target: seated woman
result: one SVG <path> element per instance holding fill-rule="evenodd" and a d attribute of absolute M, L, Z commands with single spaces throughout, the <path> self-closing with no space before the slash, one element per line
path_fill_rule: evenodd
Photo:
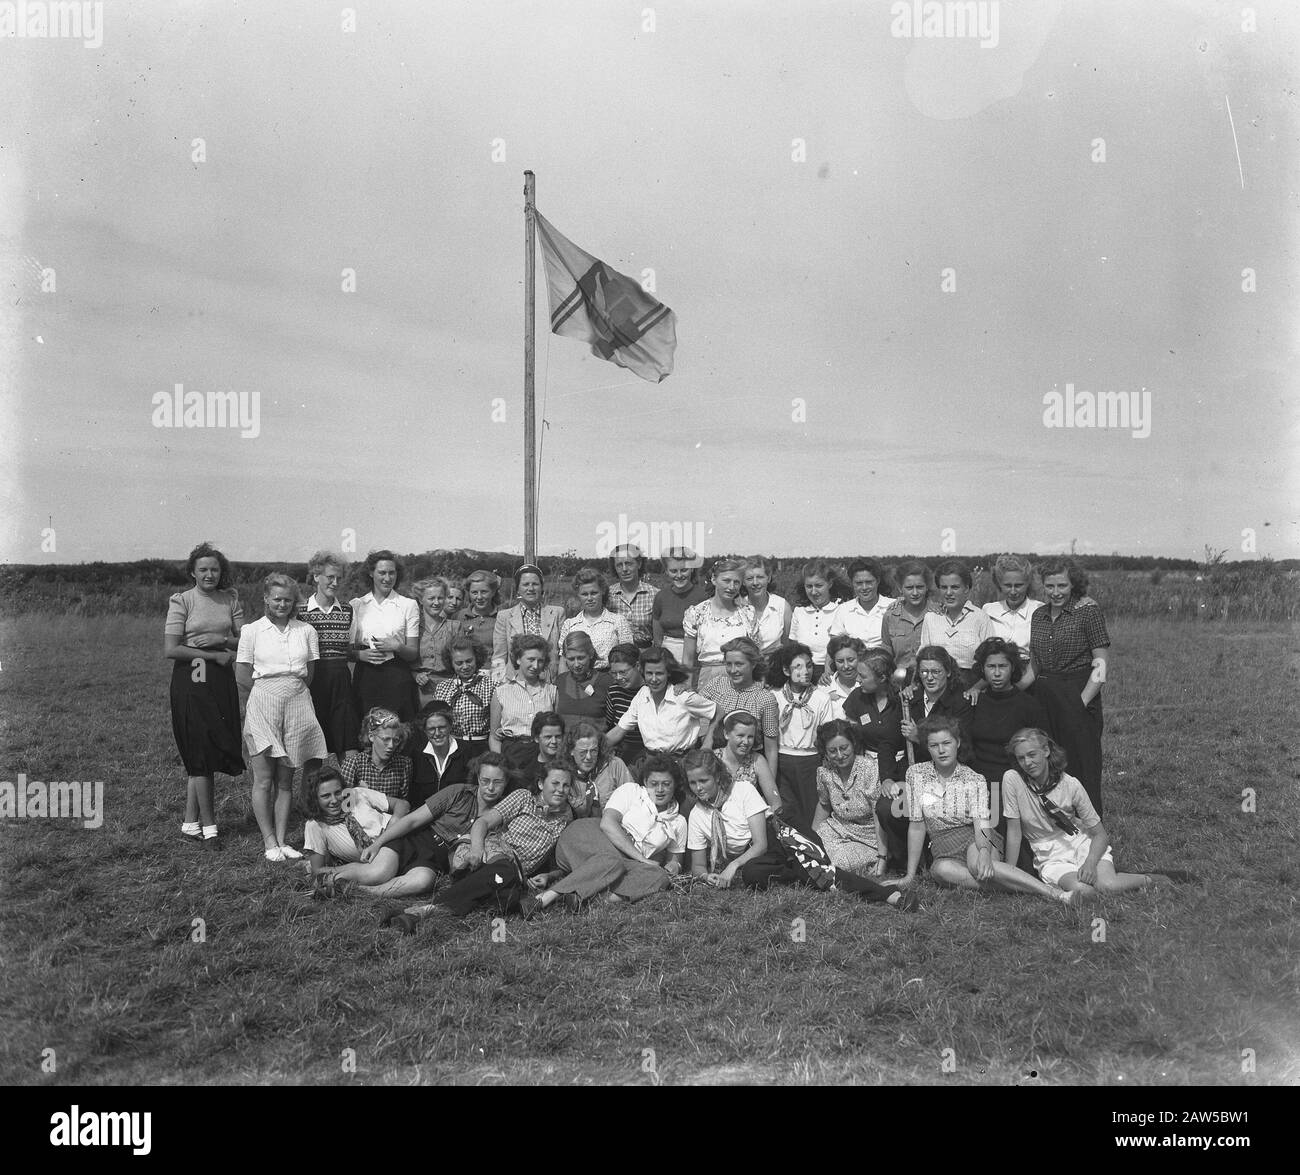
<path fill-rule="evenodd" d="M 608 653 L 616 644 L 632 642 L 632 629 L 628 616 L 609 610 L 604 606 L 608 583 L 598 570 L 588 567 L 579 570 L 573 577 L 572 584 L 574 593 L 581 605 L 582 611 L 562 622 L 560 630 L 561 649 L 564 650 L 566 637 L 571 633 L 586 633 L 594 650 L 593 669 L 601 671 L 608 669 Z"/>
<path fill-rule="evenodd" d="M 573 763 L 575 770 L 575 793 L 571 800 L 576 818 L 600 817 L 609 798 L 618 788 L 631 781 L 633 777 L 625 763 L 614 755 L 601 727 L 582 719 L 567 731 L 565 746 L 568 760 Z"/>
<path fill-rule="evenodd" d="M 755 744 L 764 759 L 774 780 L 777 769 L 779 749 L 779 710 L 771 692 L 762 684 L 766 676 L 767 662 L 755 641 L 747 637 L 738 637 L 728 641 L 722 646 L 724 677 L 715 679 L 700 687 L 700 694 L 718 704 L 714 722 L 706 736 L 704 745 L 716 748 L 720 743 L 718 727 L 723 716 L 737 710 L 747 711 L 759 721 L 759 734 Z"/>
<path fill-rule="evenodd" d="M 546 770 L 553 762 L 564 761 L 563 754 L 566 732 L 564 722 L 559 714 L 545 711 L 534 716 L 531 729 L 531 737 L 523 742 L 510 745 L 503 755 L 513 772 L 509 789 L 524 788 L 536 793 Z"/>
<path fill-rule="evenodd" d="M 510 658 L 515 671 L 513 677 L 496 686 L 490 702 L 490 750 L 504 753 L 514 744 L 530 739 L 533 720 L 538 713 L 555 711 L 556 687 L 543 680 L 550 657 L 550 646 L 544 637 L 533 635 L 516 635 L 511 641 Z"/>
<path fill-rule="evenodd" d="M 723 720 L 721 725 L 725 740 L 724 747 L 715 749 L 714 753 L 722 762 L 735 782 L 746 782 L 760 791 L 773 814 L 782 810 L 783 805 L 772 774 L 765 758 L 755 752 L 759 731 L 759 720 L 747 710 L 732 710 Z"/>
<path fill-rule="evenodd" d="M 390 809 L 397 817 L 405 815 L 410 807 L 409 798 L 413 773 L 413 763 L 401 750 L 408 741 L 408 729 L 393 711 L 376 706 L 363 717 L 359 738 L 360 749 L 348 753 L 339 765 L 340 774 L 346 788 L 362 787 L 381 792 L 391 800 Z"/>
<path fill-rule="evenodd" d="M 569 798 L 573 784 L 572 765 L 557 761 L 548 767 L 537 796 L 522 788 L 507 795 L 473 823 L 468 860 L 470 874 L 438 893 L 432 902 L 384 915 L 380 924 L 414 935 L 422 918 L 436 925 L 445 919 L 465 917 L 478 908 L 491 907 L 504 916 L 516 907 L 530 879 L 540 872 L 572 817 Z M 495 830 L 502 830 L 490 846 L 487 837 Z M 548 872 L 537 888 L 545 888 L 551 879 Z"/>
<path fill-rule="evenodd" d="M 971 684 L 977 679 L 973 669 L 974 652 L 980 643 L 994 635 L 993 625 L 988 615 L 969 600 L 974 578 L 969 566 L 961 560 L 952 559 L 940 563 L 935 572 L 940 605 L 927 613 L 921 626 L 920 637 L 922 646 L 933 645 L 944 648 L 952 657 L 962 672 L 963 687 Z"/>
<path fill-rule="evenodd" d="M 435 792 L 443 788 L 466 782 L 472 755 L 454 737 L 452 716 L 448 703 L 434 700 L 423 707 L 415 722 L 415 733 L 408 747 L 408 755 L 414 767 L 409 797 L 412 808 L 421 805 Z"/>
<path fill-rule="evenodd" d="M 1012 736 L 1006 747 L 1007 754 L 1015 757 L 1019 770 L 1009 770 L 1005 776 L 1003 804 L 1008 828 L 1007 849 L 1009 857 L 1018 850 L 1022 835 L 1026 836 L 1033 851 L 1034 864 L 1042 880 L 1067 895 L 1076 894 L 1081 899 L 1192 880 L 1189 874 L 1182 872 L 1132 874 L 1116 872 L 1107 831 L 1096 814 L 1084 787 L 1076 778 L 1065 773 L 1066 757 L 1063 749 L 1041 729 L 1021 729 Z"/>
<path fill-rule="evenodd" d="M 355 888 L 364 895 L 383 897 L 413 897 L 433 890 L 440 859 L 439 844 L 427 826 L 365 855 L 385 829 L 394 821 L 388 796 L 365 787 L 345 788 L 339 770 L 326 766 L 314 780 L 305 772 L 299 795 L 307 817 L 304 833 L 307 862 L 318 895 L 328 898 Z M 445 871 L 445 853 L 441 855 Z"/>
<path fill-rule="evenodd" d="M 859 686 L 858 663 L 867 651 L 865 644 L 858 638 L 845 634 L 838 634 L 829 639 L 826 650 L 826 672 L 820 680 L 818 687 L 829 702 L 833 719 L 845 719 L 845 704 Z"/>
<path fill-rule="evenodd" d="M 772 691 L 778 708 L 779 745 L 777 787 L 782 803 L 782 812 L 791 825 L 806 835 L 810 830 L 817 803 L 816 775 L 818 766 L 817 729 L 832 718 L 828 697 L 812 684 L 813 664 L 811 650 L 805 645 L 796 643 L 784 647 L 779 658 L 780 676 L 785 684 Z"/>
<path fill-rule="evenodd" d="M 454 736 L 472 758 L 488 750 L 491 724 L 491 702 L 495 688 L 488 673 L 482 667 L 484 662 L 479 647 L 467 637 L 459 637 L 450 644 L 448 652 L 454 676 L 435 685 L 434 700 L 447 704 L 452 715 Z"/>
<path fill-rule="evenodd" d="M 360 854 L 360 862 L 367 863 L 374 860 L 380 850 L 420 830 L 429 829 L 438 847 L 431 864 L 440 873 L 448 874 L 458 872 L 457 856 L 467 858 L 471 828 L 478 817 L 496 805 L 505 794 L 509 781 L 509 770 L 503 756 L 492 752 L 486 752 L 471 762 L 467 782 L 441 789 L 405 816 L 392 819 Z"/>
<path fill-rule="evenodd" d="M 993 890 L 1035 894 L 1048 900 L 1077 905 L 1084 900 L 1082 889 L 1071 894 L 1052 887 L 1000 859 L 1002 844 L 991 824 L 988 787 L 984 778 L 957 760 L 963 736 L 960 726 L 952 716 L 938 715 L 925 720 L 920 732 L 929 750 L 929 761 L 908 768 L 905 789 L 905 808 L 909 821 L 907 869 L 899 887 L 913 885 L 927 834 L 931 841 L 933 856 L 931 875 L 936 881 L 959 888 Z"/>
<path fill-rule="evenodd" d="M 671 548 L 664 553 L 664 573 L 669 585 L 655 595 L 652 605 L 652 645 L 669 649 L 678 661 L 682 660 L 684 649 L 683 619 L 689 607 L 708 599 L 710 590 L 699 582 L 699 571 L 702 561 L 688 548 Z"/>
<path fill-rule="evenodd" d="M 876 814 L 876 805 L 882 794 L 876 756 L 861 753 L 857 728 L 845 720 L 839 719 L 824 724 L 818 731 L 817 742 L 822 761 L 817 772 L 818 804 L 813 826 L 836 869 L 866 876 L 877 876 L 883 872 L 883 837 Z"/>
<path fill-rule="evenodd" d="M 609 655 L 611 684 L 606 696 L 603 730 L 612 730 L 618 723 L 643 685 L 639 670 L 640 652 L 633 642 L 614 646 Z M 635 764 L 644 753 L 645 749 L 638 734 L 634 732 L 624 736 L 615 750 L 616 755 L 627 764 Z"/>
<path fill-rule="evenodd" d="M 603 891 L 611 901 L 635 901 L 671 887 L 671 879 L 682 871 L 686 844 L 686 820 L 679 814 L 678 799 L 683 783 L 681 769 L 670 756 L 650 754 L 638 766 L 639 782 L 628 780 L 610 796 L 600 818 L 576 819 L 563 831 L 556 848 L 556 863 L 563 876 L 534 897 L 524 897 L 520 906 L 526 920 L 562 899 L 569 912 L 577 913 L 587 901 Z"/>
<path fill-rule="evenodd" d="M 647 751 L 678 754 L 698 746 L 705 726 L 715 716 L 716 704 L 687 687 L 688 674 L 666 649 L 649 648 L 641 651 L 640 668 L 644 684 L 617 725 L 606 734 L 610 744 L 616 747 L 627 734 L 637 731 Z"/>
<path fill-rule="evenodd" d="M 512 607 L 499 611 L 495 620 L 493 643 L 493 679 L 499 681 L 508 677 L 507 661 L 514 665 L 514 637 L 541 637 L 549 653 L 546 663 L 546 680 L 552 682 L 559 659 L 559 631 L 564 618 L 564 611 L 561 607 L 543 604 L 544 580 L 542 570 L 534 564 L 523 564 L 515 572 L 516 603 Z"/>
<path fill-rule="evenodd" d="M 556 698 L 555 711 L 560 714 L 569 730 L 583 720 L 603 725 L 607 697 L 612 682 L 608 672 L 595 669 L 596 650 L 588 633 L 584 631 L 573 631 L 563 638 L 562 645 L 566 671 L 561 673 L 556 682 Z"/>

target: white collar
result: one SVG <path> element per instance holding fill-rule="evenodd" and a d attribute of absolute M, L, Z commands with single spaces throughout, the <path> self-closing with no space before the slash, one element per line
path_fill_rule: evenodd
<path fill-rule="evenodd" d="M 457 751 L 458 747 L 457 741 L 454 736 L 449 741 L 447 753 L 440 761 L 444 763 Z M 439 757 L 431 742 L 426 741 L 424 752 L 433 757 L 435 761 L 439 761 Z"/>
<path fill-rule="evenodd" d="M 336 609 L 342 609 L 343 605 L 336 597 L 332 604 L 328 606 L 321 606 L 318 602 L 317 596 L 314 592 L 308 601 L 307 610 L 314 610 L 327 614 Z"/>

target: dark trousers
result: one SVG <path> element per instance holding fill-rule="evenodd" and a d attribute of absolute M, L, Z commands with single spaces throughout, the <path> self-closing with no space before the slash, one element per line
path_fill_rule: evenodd
<path fill-rule="evenodd" d="M 778 758 L 777 786 L 783 805 L 783 813 L 789 822 L 803 832 L 810 831 L 818 800 L 816 777 L 818 762 L 817 755 L 800 756 L 781 753 Z"/>
<path fill-rule="evenodd" d="M 463 917 L 480 908 L 491 907 L 503 915 L 516 908 L 525 891 L 525 882 L 513 860 L 501 860 L 482 865 L 457 882 L 438 893 L 432 903 L 443 906 L 455 916 Z"/>
<path fill-rule="evenodd" d="M 1080 696 L 1088 681 L 1092 670 L 1086 669 L 1062 675 L 1043 674 L 1036 679 L 1033 689 L 1034 695 L 1046 711 L 1050 736 L 1064 749 L 1067 759 L 1065 771 L 1079 779 L 1090 799 L 1099 819 L 1103 818 L 1101 786 L 1103 761 L 1102 754 L 1103 715 L 1100 694 L 1085 707 Z"/>
<path fill-rule="evenodd" d="M 766 852 L 746 863 L 739 871 L 739 879 L 742 885 L 748 888 L 763 890 L 776 886 L 816 884 L 807 867 L 799 858 L 799 853 L 787 847 L 778 839 L 773 824 L 769 821 L 769 846 Z M 853 893 L 871 902 L 885 902 L 895 891 L 894 887 L 883 886 L 872 879 L 843 870 L 833 869 L 834 886 L 846 892 Z M 815 833 L 800 829 L 798 834 L 811 844 L 812 853 L 830 863 L 820 839 Z"/>

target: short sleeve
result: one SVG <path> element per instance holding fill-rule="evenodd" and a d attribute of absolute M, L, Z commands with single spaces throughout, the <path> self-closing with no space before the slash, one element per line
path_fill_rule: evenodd
<path fill-rule="evenodd" d="M 564 620 L 561 624 L 559 632 L 560 643 L 563 644 L 564 640 L 573 629 L 578 617 L 572 617 Z"/>
<path fill-rule="evenodd" d="M 1069 777 L 1071 784 L 1069 800 L 1073 807 L 1080 825 L 1084 828 L 1091 829 L 1102 823 L 1088 795 L 1081 782 L 1073 777 Z"/>
<path fill-rule="evenodd" d="M 686 820 L 678 815 L 671 818 L 667 823 L 670 838 L 669 847 L 670 852 L 676 854 L 685 852 L 686 848 L 687 826 Z"/>
<path fill-rule="evenodd" d="M 682 625 L 684 636 L 697 637 L 699 629 L 699 612 L 701 605 L 697 604 L 686 609 L 683 618 Z"/>
<path fill-rule="evenodd" d="M 432 817 L 436 819 L 446 811 L 452 798 L 459 793 L 459 789 L 454 787 L 440 789 L 428 797 L 424 805 Z"/>
<path fill-rule="evenodd" d="M 182 593 L 176 593 L 169 598 L 167 615 L 164 630 L 166 635 L 181 637 L 183 642 L 188 609 Z"/>
<path fill-rule="evenodd" d="M 646 686 L 642 688 L 633 698 L 628 707 L 619 719 L 617 724 L 620 729 L 629 732 L 638 728 L 638 721 L 637 714 L 643 698 L 646 692 Z"/>
<path fill-rule="evenodd" d="M 703 719 L 712 719 L 718 708 L 715 701 L 692 690 L 688 689 L 677 695 L 679 700 L 692 716 Z"/>
<path fill-rule="evenodd" d="M 323 854 L 328 853 L 323 830 L 318 822 L 314 820 L 308 820 L 304 826 L 304 848 L 307 853 Z"/>
<path fill-rule="evenodd" d="M 240 633 L 236 658 L 236 662 L 252 665 L 254 661 L 254 651 L 256 632 L 256 627 L 251 625 L 244 628 Z"/>
<path fill-rule="evenodd" d="M 307 625 L 307 635 L 308 661 L 318 661 L 320 658 L 319 643 L 319 636 L 316 630 L 313 626 Z"/>
<path fill-rule="evenodd" d="M 656 620 L 661 620 L 662 616 L 662 594 L 656 593 L 652 600 L 651 613 L 652 618 Z"/>
<path fill-rule="evenodd" d="M 401 778 L 401 783 L 404 789 L 409 788 L 413 777 L 413 763 L 411 759 L 405 756 L 397 756 L 400 760 L 399 767 Z"/>
<path fill-rule="evenodd" d="M 615 809 L 624 816 L 635 806 L 639 799 L 637 794 L 642 786 L 634 782 L 624 782 L 609 797 L 605 804 L 606 809 Z"/>
<path fill-rule="evenodd" d="M 760 706 L 760 719 L 762 723 L 762 735 L 767 738 L 777 738 L 779 733 L 779 715 L 777 705 L 770 691 L 765 691 Z"/>
<path fill-rule="evenodd" d="M 755 815 L 767 815 L 770 809 L 763 797 L 753 786 L 746 783 L 736 785 L 741 797 L 741 812 L 746 821 Z"/>
<path fill-rule="evenodd" d="M 232 623 L 235 629 L 241 629 L 244 623 L 244 614 L 243 605 L 236 590 L 231 589 L 231 609 Z"/>
<path fill-rule="evenodd" d="M 407 599 L 405 603 L 406 615 L 406 641 L 419 640 L 419 607 L 413 599 Z"/>
<path fill-rule="evenodd" d="M 691 809 L 687 824 L 687 848 L 691 850 L 707 849 L 710 840 L 709 831 L 709 817 L 705 814 L 710 810 L 700 803 Z"/>
<path fill-rule="evenodd" d="M 1101 608 L 1096 604 L 1076 610 L 1075 614 L 1081 621 L 1082 630 L 1087 640 L 1088 649 L 1109 647 L 1110 641 Z"/>
<path fill-rule="evenodd" d="M 1009 819 L 1020 819 L 1020 806 L 1022 791 L 1025 785 L 1022 778 L 1016 770 L 1008 770 L 1004 776 L 1002 783 L 1002 801 L 1003 815 Z"/>

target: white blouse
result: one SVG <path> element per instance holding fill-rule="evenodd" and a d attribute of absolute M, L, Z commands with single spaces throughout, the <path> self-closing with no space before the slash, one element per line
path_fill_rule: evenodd
<path fill-rule="evenodd" d="M 294 676 L 306 679 L 309 663 L 319 660 L 319 640 L 315 628 L 305 622 L 290 618 L 281 632 L 271 620 L 264 616 L 244 627 L 240 635 L 236 662 L 253 665 L 253 680 L 278 676 Z"/>
<path fill-rule="evenodd" d="M 419 606 L 414 600 L 392 592 L 380 603 L 372 592 L 350 601 L 354 611 L 352 636 L 353 644 L 373 646 L 374 641 L 396 637 L 404 643 L 419 639 Z M 384 661 L 391 660 L 396 655 L 390 651 L 384 651 Z"/>

